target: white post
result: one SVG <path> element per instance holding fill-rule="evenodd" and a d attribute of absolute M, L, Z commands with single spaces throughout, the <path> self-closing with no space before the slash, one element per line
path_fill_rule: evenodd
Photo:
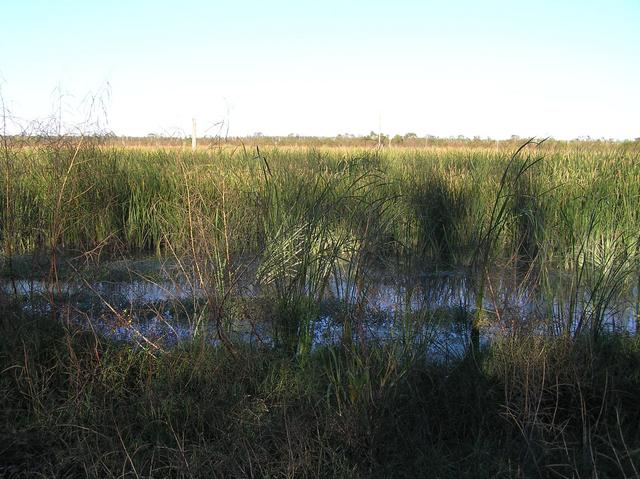
<path fill-rule="evenodd" d="M 194 117 L 192 120 L 192 151 L 195 151 L 197 147 L 196 130 L 196 120 Z"/>
<path fill-rule="evenodd" d="M 378 145 L 379 149 L 382 145 L 381 138 L 381 113 L 379 113 L 378 138 Z"/>

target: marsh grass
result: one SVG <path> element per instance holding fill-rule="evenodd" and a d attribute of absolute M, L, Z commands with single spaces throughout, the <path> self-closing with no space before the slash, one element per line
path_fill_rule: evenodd
<path fill-rule="evenodd" d="M 4 322 L 0 353 L 4 362 L 0 380 L 3 434 L 1 472 L 23 478 L 30 475 L 108 477 L 124 475 L 134 477 L 255 477 L 273 476 L 410 477 L 427 474 L 438 477 L 519 477 L 592 474 L 596 471 L 600 477 L 633 477 L 638 465 L 638 413 L 636 398 L 640 391 L 638 374 L 640 358 L 637 340 L 620 337 L 603 337 L 595 343 L 538 338 L 494 343 L 484 354 L 481 369 L 458 363 L 443 365 L 425 363 L 414 348 L 408 352 L 393 345 L 363 351 L 331 348 L 318 349 L 302 364 L 274 350 L 242 347 L 234 357 L 223 349 L 196 342 L 159 354 L 112 343 L 45 320 Z"/>
<path fill-rule="evenodd" d="M 126 149 L 102 146 L 88 140 L 75 153 L 75 143 L 68 145 L 51 142 L 23 145 L 12 137 L 4 155 L 3 246 L 15 254 L 55 244 L 82 251 L 116 239 L 131 251 L 167 252 L 163 240 L 168 234 L 175 245 L 188 229 L 183 205 L 186 170 L 192 195 L 214 202 L 225 183 L 227 211 L 240 210 L 239 217 L 258 217 L 265 202 L 255 195 L 264 191 L 261 161 L 241 150 L 217 150 L 198 152 Z M 364 150 L 263 149 L 283 191 L 293 192 L 318 180 L 328 182 L 337 175 L 375 174 L 380 180 L 359 196 L 398 198 L 385 219 L 394 223 L 386 234 L 417 256 L 432 261 L 469 263 L 482 236 L 479 232 L 483 216 L 489 216 L 510 156 L 496 152 L 454 149 L 430 153 L 418 150 L 392 150 L 375 152 Z M 557 152 L 545 144 L 538 149 L 545 159 L 536 173 L 521 180 L 519 228 L 514 227 L 495 244 L 508 255 L 517 247 L 522 255 L 534 256 L 541 243 L 552 238 L 557 260 L 570 251 L 574 233 L 584 228 L 583 211 L 596 212 L 600 220 L 593 235 L 609 237 L 614 219 L 624 220 L 628 232 L 634 231 L 638 220 L 635 205 L 640 193 L 637 151 L 615 145 L 590 151 L 568 150 Z M 258 251 L 264 246 L 254 225 L 239 221 L 230 229 L 243 244 Z M 348 223 L 366 211 L 368 202 L 350 201 L 355 215 L 332 217 L 333 226 L 356 227 Z M 277 201 L 290 201 L 293 197 L 282 194 Z M 58 197 L 63 185 L 63 197 Z"/>
<path fill-rule="evenodd" d="M 529 477 L 563 476 L 637 477 L 640 443 L 636 398 L 640 392 L 638 338 L 609 332 L 605 314 L 637 282 L 640 175 L 636 151 L 626 145 L 589 145 L 583 150 L 530 142 L 507 152 L 478 147 L 384 150 L 317 148 L 212 149 L 194 153 L 178 149 L 120 148 L 79 138 L 5 139 L 1 239 L 8 280 L 17 278 L 16 258 L 19 253 L 46 258 L 43 274 L 49 288 L 52 320 L 26 313 L 4 288 L 0 297 L 2 312 L 0 343 L 1 473 L 19 475 L 117 477 L 335 477 Z M 175 285 L 188 284 L 194 296 L 169 303 L 191 324 L 195 338 L 173 348 L 138 347 L 107 340 L 73 324 L 73 314 L 88 314 L 61 293 L 62 263 L 76 280 L 92 284 L 78 264 L 101 264 L 105 258 L 125 258 L 137 253 L 151 253 L 172 262 Z M 378 272 L 391 266 L 403 272 L 465 267 L 473 279 L 476 304 L 439 314 L 468 324 L 473 354 L 437 362 L 428 357 L 432 339 L 423 326 L 439 321 L 438 311 L 403 311 L 399 336 L 372 342 L 364 332 L 370 290 Z M 513 328 L 481 349 L 480 334 L 502 315 L 488 270 L 497 265 L 515 270 L 522 289 L 533 288 L 551 310 L 537 311 L 526 329 L 518 317 Z M 340 301 L 341 341 L 327 346 L 313 337 L 323 301 L 332 286 Z M 249 344 L 231 338 L 232 321 L 244 316 L 273 324 L 273 343 Z M 250 311 L 241 304 L 246 284 L 255 282 L 267 307 Z M 127 321 L 132 312 L 104 299 L 117 321 Z M 212 324 L 216 332 L 215 345 L 204 334 Z M 154 282 L 143 273 L 131 271 L 131 275 Z"/>

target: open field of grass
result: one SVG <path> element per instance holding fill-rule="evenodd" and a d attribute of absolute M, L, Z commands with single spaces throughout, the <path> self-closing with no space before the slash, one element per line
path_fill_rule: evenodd
<path fill-rule="evenodd" d="M 366 144 L 262 140 L 251 147 L 239 141 L 207 145 L 194 153 L 180 145 L 118 144 L 118 139 L 44 138 L 5 138 L 2 150 L 2 203 L 0 207 L 2 262 L 0 357 L 0 476 L 106 477 L 638 477 L 640 473 L 640 205 L 640 144 L 636 142 L 502 142 L 425 140 L 378 149 Z M 457 341 L 452 357 L 434 354 L 445 334 Z M 149 317 L 168 326 L 174 339 L 148 332 Z M 132 283 L 156 288 L 141 299 L 127 293 Z M 125 284 L 124 295 L 107 297 L 103 283 Z"/>

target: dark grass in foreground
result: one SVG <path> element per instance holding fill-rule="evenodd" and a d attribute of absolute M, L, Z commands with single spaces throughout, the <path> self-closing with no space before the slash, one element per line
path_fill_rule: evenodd
<path fill-rule="evenodd" d="M 603 337 L 596 342 L 533 338 L 497 341 L 477 359 L 444 365 L 425 362 L 420 350 L 404 351 L 392 344 L 363 350 L 319 349 L 301 364 L 273 350 L 238 348 L 235 358 L 223 349 L 193 342 L 160 355 L 109 342 L 47 321 L 12 318 L 9 312 L 3 316 L 0 351 L 0 475 L 12 477 L 596 477 L 637 477 L 640 466 L 640 345 L 635 337 Z"/>

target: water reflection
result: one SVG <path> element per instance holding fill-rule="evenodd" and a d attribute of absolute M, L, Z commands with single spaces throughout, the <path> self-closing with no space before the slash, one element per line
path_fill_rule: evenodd
<path fill-rule="evenodd" d="M 470 324 L 477 305 L 476 283 L 468 272 L 462 270 L 410 275 L 372 273 L 357 282 L 337 273 L 329 285 L 313 328 L 314 345 L 337 343 L 343 339 L 345 321 L 361 321 L 361 329 L 352 333 L 367 341 L 404 341 L 425 346 L 433 357 L 445 359 L 460 357 L 467 350 Z M 50 313 L 52 297 L 56 303 L 58 312 L 66 320 L 109 338 L 146 346 L 165 348 L 198 336 L 215 343 L 217 339 L 216 328 L 206 317 L 207 289 L 192 278 L 166 277 L 152 281 L 140 278 L 133 281 L 64 282 L 52 285 L 40 281 L 24 280 L 4 284 L 5 294 L 16 294 L 28 313 Z M 568 293 L 561 280 L 557 281 L 558 287 L 542 289 L 534 281 L 526 282 L 510 271 L 497 271 L 488 276 L 482 300 L 484 317 L 482 341 L 487 342 L 497 335 L 576 333 L 579 328 L 586 329 L 597 323 L 606 331 L 635 335 L 638 298 L 638 286 L 628 288 L 605 303 L 587 289 Z M 253 316 L 239 313 L 224 325 L 232 340 L 268 345 L 272 343 L 274 317 L 256 306 Z M 230 301 L 239 304 L 234 311 L 253 303 L 263 305 L 269 303 L 269 292 L 254 282 L 246 282 L 235 287 Z"/>

